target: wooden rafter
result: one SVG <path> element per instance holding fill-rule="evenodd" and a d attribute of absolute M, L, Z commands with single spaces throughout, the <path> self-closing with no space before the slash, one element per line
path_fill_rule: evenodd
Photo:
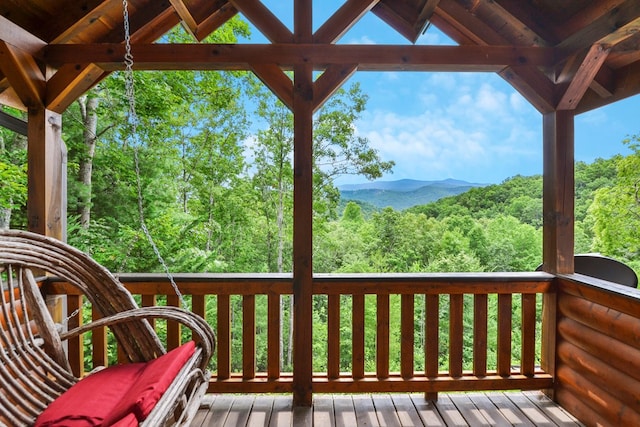
<path fill-rule="evenodd" d="M 322 75 L 319 76 L 314 83 L 314 111 L 318 110 L 357 70 L 357 64 L 347 64 L 345 65 L 333 65 L 327 68 Z"/>
<path fill-rule="evenodd" d="M 195 39 L 198 27 L 198 24 L 185 4 L 183 0 L 169 0 L 175 10 L 180 17 L 183 23 L 183 26 Z"/>
<path fill-rule="evenodd" d="M 314 33 L 314 42 L 322 44 L 334 43 L 338 40 L 369 11 L 381 0 L 348 0 Z"/>
<path fill-rule="evenodd" d="M 255 63 L 257 64 L 251 64 L 251 68 L 254 73 L 289 109 L 293 110 L 293 83 L 292 81 L 281 68 L 274 64 Z"/>
<path fill-rule="evenodd" d="M 308 63 L 314 64 L 317 69 L 325 69 L 328 65 L 358 63 L 359 70 L 368 71 L 418 70 L 427 71 L 473 71 L 496 72 L 507 66 L 549 66 L 556 62 L 553 49 L 532 47 L 484 46 L 360 45 L 317 45 L 313 44 L 239 45 L 213 44 L 137 44 L 134 53 L 136 69 L 180 70 L 185 69 L 218 70 L 250 70 L 249 63 L 277 64 L 282 67 L 290 68 L 297 64 Z M 52 45 L 47 48 L 46 56 L 51 62 L 59 64 L 94 63 L 108 71 L 123 69 L 124 46 L 117 44 L 92 44 L 88 45 Z"/>
<path fill-rule="evenodd" d="M 421 8 L 416 8 L 415 5 L 410 5 L 409 2 L 397 1 L 382 1 L 372 9 L 374 13 L 408 40 L 414 44 L 428 23 L 439 1 L 440 0 L 426 0 Z"/>
<path fill-rule="evenodd" d="M 93 64 L 90 64 L 82 67 L 78 70 L 73 66 L 67 65 L 61 68 L 47 83 L 46 102 L 47 109 L 60 113 L 64 112 L 73 102 L 90 89 L 107 75 L 103 69 Z"/>
<path fill-rule="evenodd" d="M 28 54 L 13 46 L 1 40 L 0 41 L 0 69 L 7 78 L 16 92 L 23 104 L 28 107 L 34 107 L 43 105 L 43 101 L 45 89 L 45 83 L 44 76 L 38 67 L 34 58 Z"/>
<path fill-rule="evenodd" d="M 238 12 L 236 8 L 228 4 L 224 4 L 213 13 L 203 20 L 199 25 L 195 35 L 197 40 L 201 41 L 210 34 L 220 27 L 229 20 L 235 16 Z"/>
<path fill-rule="evenodd" d="M 39 56 L 42 50 L 47 44 L 46 42 L 31 34 L 7 19 L 3 16 L 0 16 L 0 40 L 1 40 L 17 48 L 30 55 L 35 57 Z"/>
<path fill-rule="evenodd" d="M 258 0 L 231 0 L 230 3 L 251 22 L 255 25 L 257 29 L 263 33 L 267 39 L 273 43 L 289 43 L 293 41 L 293 34 L 263 3 Z"/>
<path fill-rule="evenodd" d="M 558 110 L 574 110 L 588 89 L 605 60 L 611 48 L 607 46 L 596 44 L 589 51 L 571 80 L 567 89 L 561 99 L 558 105 Z"/>

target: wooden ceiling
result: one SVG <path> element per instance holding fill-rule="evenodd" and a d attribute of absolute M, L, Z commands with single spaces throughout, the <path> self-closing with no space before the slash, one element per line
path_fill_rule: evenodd
<path fill-rule="evenodd" d="M 312 0 L 290 0 L 294 9 L 294 29 L 289 29 L 259 0 L 128 0 L 135 69 L 245 69 L 255 71 L 285 102 L 290 101 L 289 82 L 281 71 L 302 63 L 310 64 L 327 74 L 326 98 L 339 82 L 358 70 L 484 71 L 498 73 L 518 90 L 542 113 L 560 110 L 586 111 L 640 93 L 640 0 L 346 0 L 325 23 L 312 23 Z M 38 105 L 59 113 L 113 70 L 123 69 L 123 0 L 0 0 L 0 103 L 23 109 Z M 215 45 L 200 43 L 179 46 L 152 43 L 180 23 L 193 35 L 195 41 L 201 41 L 238 12 L 267 37 L 268 45 Z M 406 45 L 392 46 L 339 44 L 340 38 L 366 13 L 373 13 L 406 38 Z M 412 45 L 429 25 L 434 25 L 460 45 L 456 46 Z"/>

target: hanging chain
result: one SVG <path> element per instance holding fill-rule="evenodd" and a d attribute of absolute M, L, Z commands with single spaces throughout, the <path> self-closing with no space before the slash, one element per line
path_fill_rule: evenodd
<path fill-rule="evenodd" d="M 137 128 L 138 120 L 135 105 L 134 77 L 133 68 L 134 63 L 131 51 L 131 41 L 128 5 L 127 0 L 123 0 L 123 11 L 125 50 L 124 60 L 125 68 L 125 92 L 126 96 L 129 101 L 128 122 L 131 127 L 129 135 L 137 136 Z M 134 142 L 132 144 L 136 177 L 139 216 L 142 230 L 155 254 L 162 266 L 171 284 L 175 293 L 178 297 L 183 308 L 188 310 L 188 306 L 173 277 L 166 263 L 152 237 L 146 225 L 143 206 L 141 177 L 138 151 L 140 145 Z"/>

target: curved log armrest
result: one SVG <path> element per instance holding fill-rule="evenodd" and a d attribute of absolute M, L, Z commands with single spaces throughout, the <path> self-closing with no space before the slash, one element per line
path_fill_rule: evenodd
<path fill-rule="evenodd" d="M 168 306 L 157 306 L 153 307 L 143 307 L 124 311 L 116 314 L 101 318 L 68 331 L 60 334 L 60 340 L 66 340 L 78 336 L 83 333 L 91 331 L 92 329 L 135 321 L 153 319 L 162 319 L 176 321 L 192 330 L 194 341 L 199 344 L 202 349 L 203 355 L 200 368 L 205 371 L 208 363 L 215 350 L 216 340 L 214 332 L 202 317 L 196 314 L 178 307 Z"/>

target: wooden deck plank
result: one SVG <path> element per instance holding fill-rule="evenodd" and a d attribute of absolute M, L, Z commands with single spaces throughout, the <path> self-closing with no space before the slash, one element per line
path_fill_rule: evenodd
<path fill-rule="evenodd" d="M 467 394 L 461 393 L 459 394 L 452 394 L 449 396 L 454 404 L 470 426 L 491 426 L 491 423 L 484 417 L 482 413 L 470 399 Z"/>
<path fill-rule="evenodd" d="M 437 401 L 425 400 L 424 394 L 366 394 L 346 395 L 334 394 L 314 395 L 312 407 L 293 407 L 292 395 L 234 395 L 216 394 L 206 395 L 192 423 L 191 427 L 292 427 L 307 426 L 348 427 L 352 426 L 375 427 L 421 426 L 428 427 L 508 426 L 533 427 L 576 427 L 582 425 L 566 411 L 539 392 L 494 392 L 455 393 L 440 393 Z"/>
<path fill-rule="evenodd" d="M 204 396 L 200 404 L 199 410 L 194 417 L 191 423 L 191 427 L 200 427 L 207 424 L 203 424 L 209 412 L 212 405 L 216 398 L 217 395 L 209 394 Z"/>
<path fill-rule="evenodd" d="M 575 427 L 583 424 L 579 422 L 564 409 L 552 401 L 546 396 L 538 392 L 524 391 L 522 394 L 528 398 L 552 420 L 559 426 L 568 427 Z"/>
<path fill-rule="evenodd" d="M 386 394 L 377 394 L 372 396 L 373 403 L 380 427 L 401 427 L 401 424 L 397 414 L 392 400 L 390 396 Z"/>
<path fill-rule="evenodd" d="M 461 414 L 456 406 L 452 401 L 449 396 L 441 393 L 438 398 L 438 400 L 434 402 L 436 407 L 437 408 L 445 423 L 449 427 L 468 427 L 469 425 Z"/>
<path fill-rule="evenodd" d="M 354 395 L 352 397 L 356 414 L 357 426 L 372 427 L 379 427 L 380 424 L 377 417 L 371 396 L 369 395 Z"/>
<path fill-rule="evenodd" d="M 500 392 L 491 392 L 486 394 L 486 395 L 512 425 L 524 427 L 536 427 L 516 405 L 506 396 Z"/>
<path fill-rule="evenodd" d="M 348 395 L 336 395 L 333 400 L 335 419 L 335 427 L 351 427 L 357 425 L 356 413 L 352 396 Z"/>
<path fill-rule="evenodd" d="M 293 401 L 291 396 L 276 396 L 274 399 L 272 412 L 269 424 L 269 427 L 288 426 L 292 426 L 292 405 Z"/>
<path fill-rule="evenodd" d="M 424 395 L 418 395 L 414 394 L 410 396 L 422 421 L 423 425 L 426 427 L 447 427 L 444 421 L 440 415 L 433 401 L 427 400 L 425 399 Z"/>
<path fill-rule="evenodd" d="M 203 421 L 201 426 L 212 427 L 224 427 L 225 422 L 230 409 L 232 404 L 234 400 L 233 396 L 222 395 L 218 395 L 212 404 L 209 410 L 207 415 Z"/>
<path fill-rule="evenodd" d="M 539 407 L 526 396 L 519 392 L 508 392 L 504 394 L 525 414 L 525 415 L 534 425 L 538 427 L 557 426 L 557 424 L 550 419 Z"/>
<path fill-rule="evenodd" d="M 510 427 L 512 424 L 493 403 L 484 393 L 468 393 L 467 396 L 476 407 L 491 426 L 498 427 Z"/>
<path fill-rule="evenodd" d="M 406 394 L 395 394 L 391 396 L 398 417 L 402 426 L 422 426 L 422 421 L 410 396 Z"/>
<path fill-rule="evenodd" d="M 225 424 L 225 426 L 246 426 L 252 409 L 255 398 L 255 396 L 242 396 L 242 398 L 235 398 L 229 410 Z"/>
<path fill-rule="evenodd" d="M 247 427 L 263 427 L 268 426 L 270 421 L 273 408 L 274 399 L 273 396 L 257 396 L 254 401 L 253 407 L 251 413 L 247 422 Z"/>
<path fill-rule="evenodd" d="M 335 425 L 334 408 L 333 397 L 330 395 L 315 395 L 313 399 L 313 417 L 314 425 L 323 426 L 331 426 Z"/>

